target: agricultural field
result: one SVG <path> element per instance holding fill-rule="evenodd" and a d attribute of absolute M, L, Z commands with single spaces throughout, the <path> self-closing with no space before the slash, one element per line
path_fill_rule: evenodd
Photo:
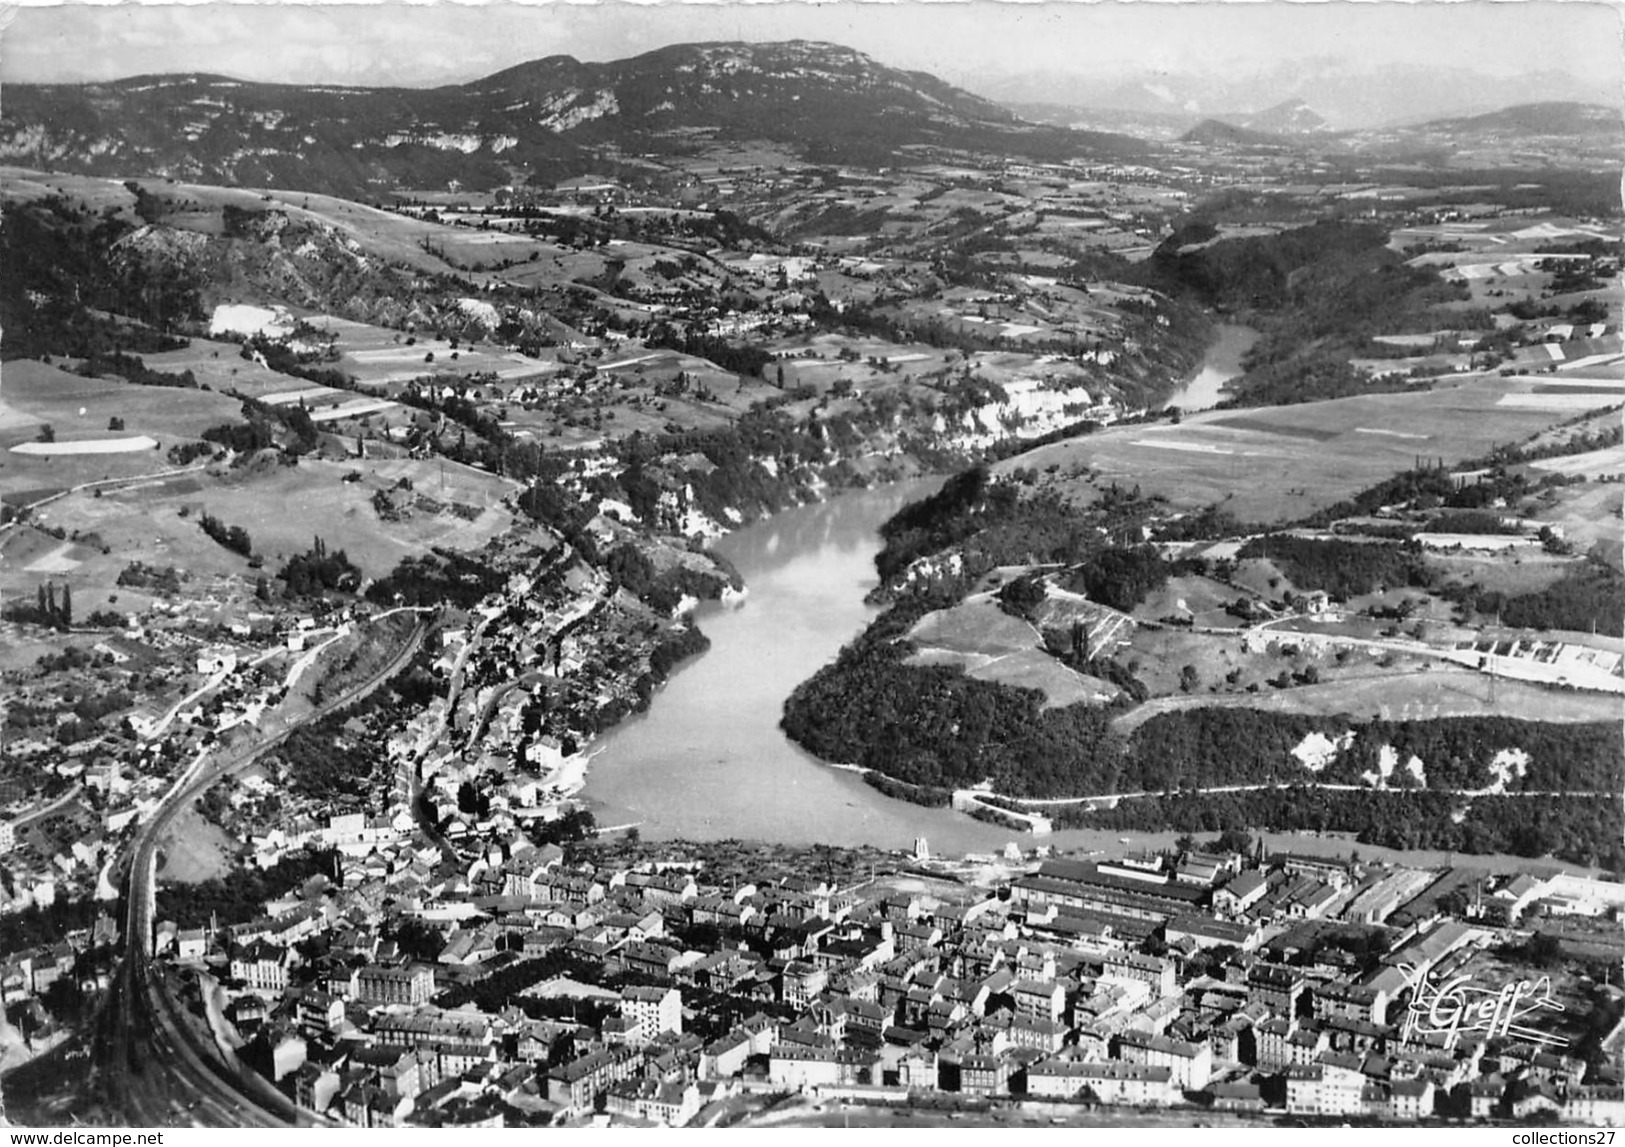
<path fill-rule="evenodd" d="M 1579 475 L 1591 480 L 1606 477 L 1617 479 L 1625 477 L 1625 458 L 1618 447 L 1539 461 L 1530 464 L 1530 468 L 1543 474 L 1554 473 L 1569 476 Z"/>
<path fill-rule="evenodd" d="M 7 202 L 30 202 L 61 194 L 81 201 L 98 216 L 111 208 L 121 212 L 130 210 L 135 205 L 135 197 L 119 179 L 93 177 L 61 172 L 45 173 L 36 170 L 8 165 L 0 165 L 0 190 Z"/>
<path fill-rule="evenodd" d="M 1098 433 L 1047 446 L 999 464 L 998 471 L 1058 464 L 1062 472 L 1092 468 L 1094 481 L 1133 484 L 1168 498 L 1177 509 L 1195 509 L 1218 502 L 1240 520 L 1264 523 L 1295 519 L 1324 508 L 1413 464 L 1418 457 L 1454 460 L 1481 455 L 1495 444 L 1521 440 L 1572 413 L 1559 396 L 1535 395 L 1531 380 L 1476 377 L 1432 391 L 1363 396 L 1257 410 L 1204 412 L 1178 422 L 1110 427 Z M 1059 483 L 1062 493 L 1082 493 L 1080 479 Z M 1586 409 L 1598 403 L 1593 395 L 1583 397 Z"/>
<path fill-rule="evenodd" d="M 172 445 L 196 440 L 206 428 L 238 418 L 240 402 L 212 392 L 163 387 L 138 387 L 116 379 L 89 379 L 37 361 L 22 360 L 6 363 L 4 389 L 0 397 L 0 493 L 67 488 L 84 483 L 141 476 L 174 468 L 165 455 Z M 36 454 L 14 448 L 36 443 L 45 424 L 53 429 L 56 445 L 93 452 Z M 115 448 L 145 438 L 139 450 Z M 111 419 L 122 418 L 124 430 L 109 430 Z"/>
<path fill-rule="evenodd" d="M 1237 627 L 1240 621 L 1224 611 L 1224 606 L 1241 596 L 1234 588 L 1205 577 L 1191 575 L 1171 578 L 1163 587 L 1150 593 L 1134 612 L 1136 619 L 1154 621 L 1169 617 L 1189 618 L 1196 627 L 1222 628 Z"/>
<path fill-rule="evenodd" d="M 431 544 L 460 549 L 480 544 L 509 520 L 504 511 L 490 509 L 501 494 L 516 487 L 486 474 L 470 481 L 467 468 L 447 463 L 447 492 L 441 497 L 436 464 L 390 460 L 374 463 L 305 460 L 296 467 L 278 467 L 243 476 L 229 472 L 176 502 L 200 506 L 223 521 L 247 529 L 272 573 L 284 559 L 308 548 L 317 523 L 327 531 L 330 548 L 344 548 L 366 576 L 383 576 L 405 555 L 424 552 Z M 411 477 L 419 508 L 426 499 L 447 506 L 456 503 L 470 507 L 470 518 L 452 512 L 415 510 L 402 522 L 384 523 L 371 503 L 374 494 L 391 486 L 402 477 Z M 345 474 L 360 470 L 360 481 L 345 482 Z M 161 519 L 169 505 L 161 503 L 152 517 Z"/>
<path fill-rule="evenodd" d="M 1228 690 L 1226 675 L 1239 671 L 1240 675 L 1233 687 L 1239 690 L 1254 684 L 1263 692 L 1269 689 L 1261 682 L 1284 669 L 1296 668 L 1290 659 L 1271 652 L 1248 653 L 1243 650 L 1240 637 L 1219 637 L 1194 633 L 1181 629 L 1139 627 L 1128 647 L 1118 650 L 1116 657 L 1146 684 L 1153 697 L 1181 693 L 1181 676 L 1187 667 L 1195 669 L 1197 682 L 1194 694 L 1206 697 L 1214 690 Z"/>
<path fill-rule="evenodd" d="M 767 343 L 765 347 L 781 359 L 787 389 L 806 384 L 824 393 L 837 379 L 847 378 L 860 390 L 869 390 L 874 384 L 890 380 L 915 379 L 934 374 L 965 358 L 959 352 L 935 348 L 922 344 L 897 344 L 878 339 L 855 338 L 827 333 L 786 338 Z M 870 360 L 886 360 L 886 369 L 870 365 Z M 975 356 L 992 360 L 997 356 Z"/>
<path fill-rule="evenodd" d="M 0 621 L 0 673 L 16 671 L 34 665 L 42 657 L 59 653 L 61 648 L 61 640 L 37 627 L 20 625 L 10 621 Z M 11 560 L 8 554 L 14 530 L 0 536 L 0 556 L 9 567 Z"/>
<path fill-rule="evenodd" d="M 1518 554 L 1511 558 L 1496 558 L 1480 555 L 1441 553 L 1428 554 L 1426 561 L 1429 567 L 1440 572 L 1446 581 L 1467 583 L 1476 582 L 1486 589 L 1514 595 L 1537 592 L 1558 580 L 1573 563 L 1574 559 L 1555 556 L 1537 550 Z"/>
<path fill-rule="evenodd" d="M 1566 540 L 1579 553 L 1585 553 L 1598 544 L 1616 566 L 1622 565 L 1621 488 L 1617 482 L 1602 483 L 1589 482 L 1584 485 L 1570 487 L 1557 491 L 1557 497 L 1550 503 L 1540 507 L 1536 517 L 1563 528 Z"/>
<path fill-rule="evenodd" d="M 442 485 L 439 461 L 381 460 L 329 462 L 306 458 L 296 466 L 258 465 L 236 469 L 222 467 L 105 490 L 73 493 L 50 504 L 35 516 L 42 526 L 65 529 L 69 537 L 62 542 L 28 525 L 0 534 L 0 585 L 10 594 L 30 594 L 45 580 L 71 585 L 79 616 L 104 608 L 126 613 L 147 608 L 155 598 L 137 589 L 118 585 L 119 576 L 133 560 L 162 570 L 171 566 L 196 580 L 188 586 L 187 597 L 204 596 L 202 583 L 212 581 L 228 588 L 218 604 L 232 609 L 246 601 L 258 574 L 274 575 L 286 559 L 309 548 L 318 532 L 333 550 L 344 549 L 366 577 L 383 577 L 404 557 L 424 552 L 431 546 L 473 550 L 501 532 L 513 519 L 499 500 L 516 486 L 501 479 L 447 461 Z M 260 571 L 204 534 L 197 523 L 205 511 L 229 526 L 243 526 L 265 564 Z M 398 521 L 383 521 L 373 503 L 374 495 L 393 489 L 403 478 L 413 485 Z M 360 481 L 344 481 L 350 472 L 360 472 Z"/>
<path fill-rule="evenodd" d="M 305 380 L 273 370 L 255 361 L 241 358 L 241 347 L 236 343 L 193 337 L 190 346 L 179 350 L 144 354 L 140 358 L 149 369 L 175 374 L 190 371 L 201 387 L 218 392 L 235 391 L 249 398 L 259 398 L 267 394 L 301 389 L 313 385 Z"/>
<path fill-rule="evenodd" d="M 928 614 L 919 621 L 909 635 L 919 648 L 906 663 L 920 665 L 956 665 L 974 678 L 1041 690 L 1046 696 L 1046 707 L 1069 705 L 1078 701 L 1107 702 L 1118 693 L 1114 685 L 1076 672 L 1042 650 L 1040 638 L 1031 625 L 1004 612 L 990 596 L 977 596 L 949 609 Z"/>
<path fill-rule="evenodd" d="M 334 334 L 340 357 L 331 367 L 352 376 L 363 386 L 385 386 L 443 372 L 465 375 L 491 373 L 505 381 L 534 378 L 551 373 L 559 368 L 556 362 L 532 358 L 515 352 L 461 341 L 454 347 L 450 340 L 408 334 L 320 313 L 308 316 L 305 321 L 318 330 Z M 473 300 L 467 308 L 472 314 L 489 305 Z"/>
<path fill-rule="evenodd" d="M 210 392 L 177 388 L 136 386 L 115 378 L 87 378 L 37 361 L 23 359 L 6 365 L 3 404 L 26 416 L 53 425 L 58 442 L 97 440 L 124 435 L 142 434 L 174 440 L 198 438 L 203 430 L 238 415 L 241 405 L 230 398 Z M 127 428 L 122 432 L 108 432 L 108 421 L 115 416 L 123 419 Z"/>
<path fill-rule="evenodd" d="M 1263 687 L 1258 694 L 1178 695 L 1154 698 L 1114 721 L 1113 727 L 1124 734 L 1159 713 L 1190 708 L 1231 707 L 1310 715 L 1346 714 L 1360 719 L 1418 720 L 1448 717 L 1501 715 L 1518 719 L 1581 723 L 1618 719 L 1618 698 L 1596 693 L 1547 689 L 1531 683 L 1502 678 L 1491 683 L 1489 676 L 1461 668 L 1443 668 L 1411 658 L 1400 658 L 1392 668 L 1380 669 L 1368 664 L 1349 674 L 1326 672 L 1321 683 L 1278 690 Z"/>
<path fill-rule="evenodd" d="M 334 227 L 363 253 L 424 272 L 447 273 L 465 265 L 456 258 L 465 249 L 462 240 L 475 234 L 463 229 L 415 219 L 358 202 L 312 193 L 266 189 L 244 189 L 142 180 L 143 187 L 166 198 L 186 200 L 200 204 L 206 212 L 197 225 L 200 229 L 219 228 L 219 212 L 226 204 L 248 211 L 281 210 L 296 220 L 314 222 Z M 185 216 L 177 216 L 170 225 L 186 227 Z M 551 244 L 534 245 L 551 249 Z M 480 264 L 498 260 L 486 258 Z"/>
<path fill-rule="evenodd" d="M 723 370 L 705 360 L 666 349 L 612 357 L 597 365 L 597 377 L 587 386 L 565 383 L 534 388 L 520 384 L 503 426 L 521 438 L 534 437 L 550 448 L 581 448 L 638 431 L 655 436 L 676 429 L 718 429 L 732 424 L 741 412 L 763 399 L 781 394 L 770 382 Z M 516 399 L 538 388 L 541 393 L 521 407 Z"/>

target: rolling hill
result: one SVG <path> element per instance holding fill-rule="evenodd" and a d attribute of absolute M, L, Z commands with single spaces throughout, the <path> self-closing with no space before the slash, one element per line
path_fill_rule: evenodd
<path fill-rule="evenodd" d="M 1292 141 L 1280 135 L 1247 128 L 1219 119 L 1208 119 L 1199 123 L 1179 137 L 1182 142 L 1213 146 L 1246 148 L 1261 147 L 1276 149 L 1291 147 Z"/>
<path fill-rule="evenodd" d="M 1290 99 L 1259 112 L 1237 118 L 1231 117 L 1235 123 L 1252 131 L 1276 134 L 1302 134 L 1328 131 L 1328 123 L 1302 99 Z"/>
<path fill-rule="evenodd" d="M 1528 137 L 1618 135 L 1625 126 L 1619 109 L 1584 103 L 1555 101 L 1517 105 L 1484 114 L 1435 120 L 1416 126 L 1410 130 L 1421 133 L 1475 137 L 1514 136 Z"/>

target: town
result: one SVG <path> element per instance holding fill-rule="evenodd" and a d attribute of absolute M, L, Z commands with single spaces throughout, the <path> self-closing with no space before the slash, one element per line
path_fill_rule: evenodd
<path fill-rule="evenodd" d="M 1256 1118 L 1521 1119 L 1545 1113 L 1575 1122 L 1617 1125 L 1625 1113 L 1617 1067 L 1621 1025 L 1602 1026 L 1622 887 L 1581 877 L 1488 876 L 1472 868 L 1425 869 L 1258 852 L 1232 834 L 1169 854 L 1131 850 L 1119 860 L 1042 859 L 1048 849 L 950 864 L 884 854 L 840 858 L 841 875 L 786 875 L 789 865 L 733 856 L 726 886 L 703 858 L 636 861 L 637 847 L 594 846 L 588 863 L 511 831 L 491 833 L 477 848 L 445 849 L 355 815 L 278 835 L 322 849 L 334 862 L 238 925 L 157 923 L 153 950 L 201 1038 L 323 1121 L 354 1126 L 501 1126 L 600 1122 L 716 1126 L 759 1115 L 778 1125 L 824 1125 L 843 1105 L 902 1126 L 973 1112 L 1033 1123 L 1116 1106 Z M 1467 980 L 1489 995 L 1535 971 L 1530 1007 L 1489 1021 L 1440 1027 L 1419 986 Z M 7 1004 L 31 1000 L 87 967 L 68 944 L 5 965 Z"/>

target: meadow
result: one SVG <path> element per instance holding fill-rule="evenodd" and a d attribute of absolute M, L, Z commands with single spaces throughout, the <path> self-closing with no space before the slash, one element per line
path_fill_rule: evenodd
<path fill-rule="evenodd" d="M 204 429 L 238 418 L 240 402 L 209 391 L 131 385 L 118 379 L 89 379 L 37 361 L 19 360 L 6 363 L 4 392 L 0 397 L 0 493 L 11 495 L 27 490 L 63 489 L 89 482 L 137 477 L 174 468 L 166 456 L 171 445 L 198 440 Z M 11 448 L 36 441 L 44 425 L 51 426 L 58 444 L 94 443 L 147 436 L 158 447 L 129 452 L 42 455 L 16 452 Z M 123 419 L 123 430 L 108 429 L 113 418 Z"/>
<path fill-rule="evenodd" d="M 178 374 L 189 370 L 200 386 L 219 392 L 234 390 L 250 398 L 260 398 L 267 394 L 304 389 L 313 385 L 305 380 L 273 370 L 255 361 L 242 358 L 240 346 L 236 343 L 193 337 L 190 346 L 178 350 L 141 355 L 142 361 L 149 369 Z"/>
<path fill-rule="evenodd" d="M 138 610 L 151 603 L 150 595 L 117 584 L 120 575 L 133 560 L 161 569 L 168 567 L 233 588 L 227 596 L 245 597 L 259 575 L 273 577 L 285 560 L 308 549 L 319 533 L 332 550 L 344 549 L 367 578 L 387 575 L 402 558 L 438 546 L 464 550 L 476 549 L 506 528 L 513 518 L 499 501 L 515 484 L 454 463 L 403 460 L 323 461 L 305 457 L 296 467 L 261 462 L 237 469 L 222 467 L 103 490 L 75 492 L 50 504 L 38 516 L 42 524 L 68 530 L 68 539 L 58 540 L 29 525 L 0 534 L 0 586 L 9 594 L 31 594 L 46 580 L 72 585 L 79 617 L 99 609 Z M 209 538 L 198 526 L 203 512 L 247 531 L 264 565 L 259 569 Z M 373 496 L 403 479 L 411 480 L 417 500 L 403 520 L 385 523 L 372 504 Z M 467 517 L 452 510 L 452 504 L 468 507 Z M 359 471 L 360 481 L 344 481 L 346 474 Z"/>
<path fill-rule="evenodd" d="M 1441 458 L 1447 463 L 1484 454 L 1494 445 L 1518 441 L 1562 419 L 1564 411 L 1545 408 L 1528 379 L 1480 377 L 1428 391 L 1364 396 L 1254 410 L 1205 412 L 1180 421 L 1118 426 L 1041 448 L 998 464 L 997 471 L 1058 465 L 1062 472 L 1096 471 L 1093 483 L 1133 485 L 1168 498 L 1176 508 L 1190 510 L 1217 503 L 1243 521 L 1266 523 L 1297 519 L 1324 508 L 1415 464 L 1416 460 Z M 1089 483 L 1078 476 L 1058 483 L 1062 494 L 1090 497 Z M 1501 405 L 1508 398 L 1535 400 L 1531 407 Z"/>
<path fill-rule="evenodd" d="M 1265 689 L 1256 694 L 1213 695 L 1208 693 L 1156 697 L 1114 721 L 1113 728 L 1124 734 L 1159 713 L 1181 709 L 1223 706 L 1310 715 L 1345 714 L 1362 719 L 1417 720 L 1452 717 L 1501 715 L 1517 719 L 1581 723 L 1618 719 L 1618 699 L 1604 694 L 1554 690 L 1511 679 L 1490 680 L 1487 676 L 1468 669 L 1421 668 L 1418 664 L 1403 672 L 1392 669 L 1280 690 Z"/>
<path fill-rule="evenodd" d="M 1029 623 L 1005 613 L 991 597 L 978 596 L 949 609 L 931 613 L 920 619 L 909 635 L 920 649 L 906 663 L 919 665 L 942 664 L 959 666 L 971 677 L 1014 686 L 1039 689 L 1046 695 L 1046 707 L 1062 706 L 1081 701 L 1104 702 L 1117 695 L 1117 688 L 1096 678 L 1077 673 L 1043 651 L 1038 635 Z"/>

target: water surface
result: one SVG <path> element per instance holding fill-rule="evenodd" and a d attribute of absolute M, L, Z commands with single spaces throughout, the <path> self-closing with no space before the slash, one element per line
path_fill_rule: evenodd
<path fill-rule="evenodd" d="M 698 623 L 711 640 L 711 649 L 680 667 L 644 713 L 625 722 L 603 737 L 584 792 L 601 824 L 637 823 L 648 839 L 743 839 L 906 848 L 925 835 L 935 853 L 1000 848 L 1013 834 L 944 809 L 930 809 L 883 797 L 854 774 L 829 767 L 792 744 L 778 727 L 784 701 L 797 685 L 830 661 L 878 612 L 862 600 L 877 581 L 872 560 L 880 545 L 877 529 L 897 508 L 934 490 L 933 480 L 840 495 L 822 504 L 791 509 L 729 535 L 716 546 L 739 569 L 749 589 L 744 604 L 731 608 L 707 602 L 697 613 Z"/>
<path fill-rule="evenodd" d="M 1210 409 L 1225 397 L 1221 389 L 1225 383 L 1242 373 L 1241 358 L 1260 336 L 1253 328 L 1231 324 L 1219 324 L 1216 328 L 1216 338 L 1207 350 L 1198 373 L 1180 390 L 1171 397 L 1167 404 L 1178 408 L 1183 413 Z"/>

